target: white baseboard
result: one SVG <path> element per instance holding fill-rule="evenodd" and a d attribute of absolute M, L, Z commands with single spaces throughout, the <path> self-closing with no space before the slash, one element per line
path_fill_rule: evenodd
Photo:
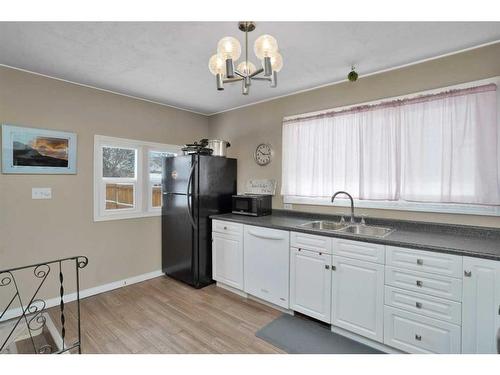
<path fill-rule="evenodd" d="M 158 277 L 163 275 L 162 269 L 152 272 L 135 276 L 129 278 L 116 281 L 106 284 L 86 289 L 80 291 L 80 299 L 88 297 L 130 285 Z M 9 309 L 5 314 L 0 321 L 8 320 L 22 315 L 23 310 L 19 307 L 15 308 Z M 60 304 L 60 297 L 56 297 L 45 300 L 46 308 L 54 307 Z M 75 301 L 77 296 L 76 293 L 71 293 L 64 296 L 64 303 Z"/>

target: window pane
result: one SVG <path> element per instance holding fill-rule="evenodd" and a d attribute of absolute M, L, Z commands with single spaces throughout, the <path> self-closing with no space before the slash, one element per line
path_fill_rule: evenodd
<path fill-rule="evenodd" d="M 151 203 L 153 208 L 157 208 L 162 206 L 162 194 L 161 183 L 156 183 L 152 185 L 152 201 Z"/>
<path fill-rule="evenodd" d="M 134 208 L 134 184 L 110 183 L 106 183 L 106 210 L 127 209 Z"/>
<path fill-rule="evenodd" d="M 111 147 L 103 147 L 103 177 L 122 178 L 135 178 L 136 160 L 136 150 L 130 149 Z"/>
<path fill-rule="evenodd" d="M 169 156 L 175 156 L 175 154 L 167 152 L 163 152 L 151 151 L 149 153 L 149 170 L 151 179 L 155 178 L 156 177 L 160 179 L 161 179 L 162 169 L 163 158 Z"/>
<path fill-rule="evenodd" d="M 151 185 L 151 205 L 154 209 L 162 206 L 162 196 L 161 183 L 163 160 L 164 158 L 170 156 L 175 156 L 174 153 L 165 152 L 149 151 L 149 174 Z"/>

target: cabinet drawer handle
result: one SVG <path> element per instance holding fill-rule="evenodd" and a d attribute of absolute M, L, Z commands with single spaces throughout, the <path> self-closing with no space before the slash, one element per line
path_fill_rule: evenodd
<path fill-rule="evenodd" d="M 336 270 L 336 266 L 332 265 L 331 267 L 332 271 L 335 271 Z"/>
<path fill-rule="evenodd" d="M 423 286 L 423 282 L 419 280 L 418 281 L 417 279 L 416 284 L 418 287 L 422 287 Z"/>
<path fill-rule="evenodd" d="M 224 226 L 224 230 L 227 230 L 227 226 Z"/>
<path fill-rule="evenodd" d="M 424 262 L 423 259 L 417 259 L 417 264 L 419 265 L 423 265 Z"/>
<path fill-rule="evenodd" d="M 416 302 L 416 308 L 417 308 L 421 309 L 422 307 L 422 303 L 420 302 Z"/>
<path fill-rule="evenodd" d="M 417 334 L 415 336 L 415 340 L 420 341 L 422 340 L 422 336 Z"/>
<path fill-rule="evenodd" d="M 472 273 L 473 272 L 469 271 L 464 270 L 464 276 L 467 277 L 471 277 Z"/>
<path fill-rule="evenodd" d="M 329 270 L 330 268 L 330 266 L 329 265 L 325 265 L 325 269 Z"/>

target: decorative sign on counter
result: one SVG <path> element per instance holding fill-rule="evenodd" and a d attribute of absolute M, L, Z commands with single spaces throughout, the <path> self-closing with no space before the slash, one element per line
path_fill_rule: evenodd
<path fill-rule="evenodd" d="M 250 194 L 265 194 L 274 195 L 276 188 L 276 181 L 273 179 L 252 179 L 248 180 L 245 193 Z"/>

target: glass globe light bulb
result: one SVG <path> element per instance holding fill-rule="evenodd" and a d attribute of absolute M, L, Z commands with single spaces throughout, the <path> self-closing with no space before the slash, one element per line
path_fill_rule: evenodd
<path fill-rule="evenodd" d="M 278 52 L 271 56 L 271 64 L 273 71 L 279 72 L 282 69 L 283 65 L 283 59 L 281 54 Z"/>
<path fill-rule="evenodd" d="M 225 62 L 223 58 L 216 54 L 209 59 L 209 63 L 208 65 L 210 72 L 214 75 L 220 74 L 224 75 L 225 73 Z"/>
<path fill-rule="evenodd" d="M 241 54 L 241 46 L 239 42 L 236 38 L 232 37 L 224 37 L 218 42 L 217 49 L 217 54 L 221 56 L 224 59 L 231 59 L 234 61 L 238 60 Z"/>
<path fill-rule="evenodd" d="M 256 68 L 254 64 L 250 62 L 248 62 L 248 66 L 246 61 L 243 61 L 238 65 L 237 70 L 243 74 L 248 75 L 249 75 L 256 71 Z"/>
<path fill-rule="evenodd" d="M 275 38 L 269 35 L 265 34 L 257 38 L 254 44 L 254 52 L 257 57 L 262 60 L 266 57 L 269 57 L 278 52 L 278 44 Z"/>

